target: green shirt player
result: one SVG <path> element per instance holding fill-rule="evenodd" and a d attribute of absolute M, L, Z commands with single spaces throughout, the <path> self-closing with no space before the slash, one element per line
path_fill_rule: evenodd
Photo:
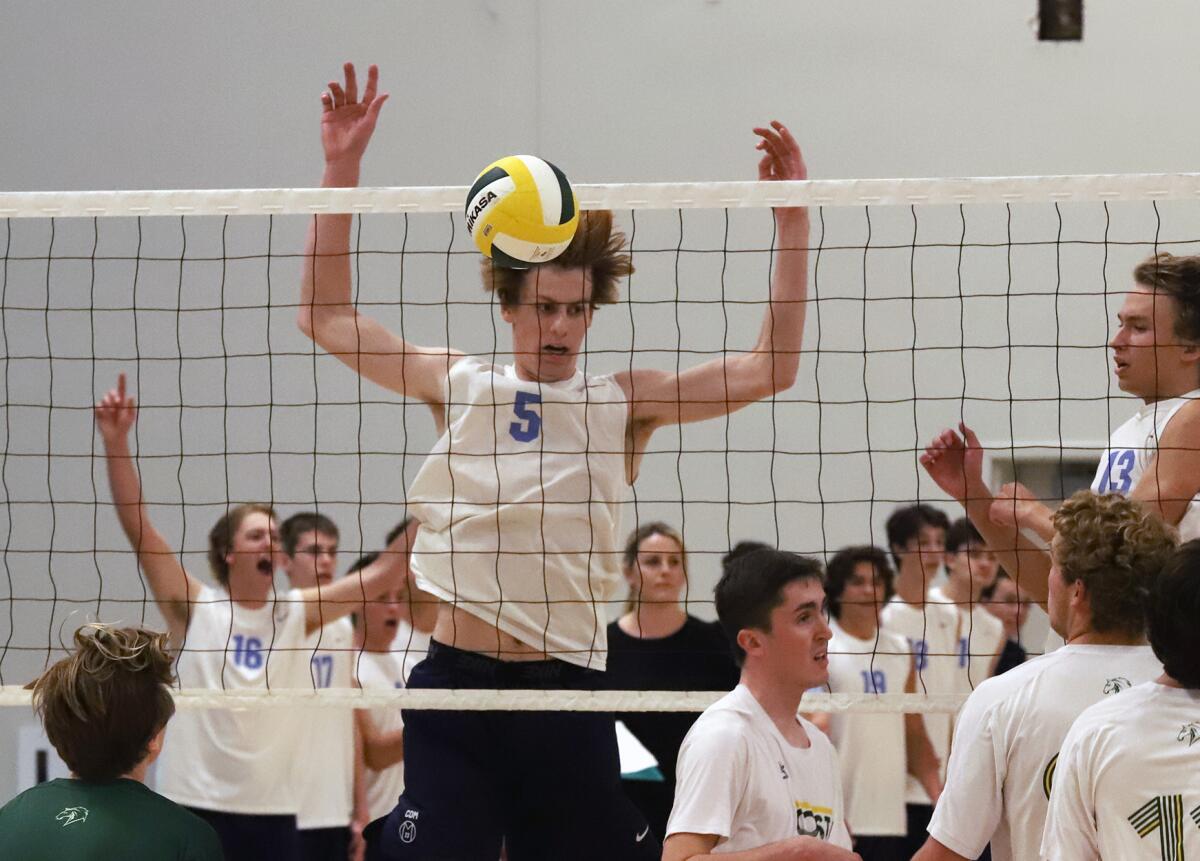
<path fill-rule="evenodd" d="M 175 709 L 168 686 L 173 680 L 166 635 L 143 629 L 88 625 L 75 632 L 76 652 L 55 664 L 32 685 L 34 706 L 55 749 L 70 768 L 73 777 L 43 783 L 20 794 L 0 810 L 0 857 L 27 861 L 128 858 L 182 861 L 218 861 L 224 857 L 215 830 L 200 818 L 144 786 L 147 769 L 161 751 L 165 726 Z"/>

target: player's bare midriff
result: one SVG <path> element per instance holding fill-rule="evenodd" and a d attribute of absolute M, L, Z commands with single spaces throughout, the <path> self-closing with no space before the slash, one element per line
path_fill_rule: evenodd
<path fill-rule="evenodd" d="M 437 619 L 432 637 L 435 641 L 455 648 L 480 654 L 505 661 L 544 661 L 553 658 L 544 651 L 531 646 L 461 609 L 444 602 L 439 605 Z"/>

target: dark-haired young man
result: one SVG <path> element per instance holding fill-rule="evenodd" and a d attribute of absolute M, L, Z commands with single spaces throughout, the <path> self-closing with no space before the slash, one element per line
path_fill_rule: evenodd
<path fill-rule="evenodd" d="M 917 693 L 948 694 L 957 691 L 959 622 L 957 611 L 953 607 L 929 599 L 929 589 L 943 562 L 946 536 L 950 521 L 944 512 L 934 506 L 922 503 L 898 508 L 889 517 L 886 526 L 890 552 L 896 567 L 893 594 L 881 613 L 881 629 L 906 640 L 915 662 Z M 911 772 L 907 777 L 905 796 L 909 854 L 917 851 L 924 839 L 925 829 L 933 812 L 934 798 Z M 939 766 L 939 782 L 944 780 L 952 733 L 952 715 L 944 713 L 928 713 L 921 716 Z"/>
<path fill-rule="evenodd" d="M 908 861 L 906 797 L 906 776 L 912 774 L 932 800 L 941 792 L 939 765 L 920 714 L 885 714 L 833 713 L 813 715 L 813 722 L 828 733 L 840 757 L 842 781 L 846 791 L 846 817 L 854 836 L 854 848 L 866 861 Z M 886 552 L 875 546 L 853 546 L 840 550 L 827 563 L 825 585 L 830 612 L 829 673 L 828 689 L 832 693 L 861 694 L 916 693 L 916 662 L 905 639 L 882 629 L 878 617 L 892 590 L 894 575 Z"/>
<path fill-rule="evenodd" d="M 1183 544 L 1155 580 L 1146 614 L 1148 639 L 1165 672 L 1155 680 L 1139 685 L 1112 700 L 1105 699 L 1082 712 L 1066 736 L 1057 763 L 1040 857 L 1052 861 L 1087 861 L 1200 857 L 1200 690 L 1200 540 Z"/>
<path fill-rule="evenodd" d="M 596 309 L 617 299 L 619 281 L 633 270 L 628 250 L 608 211 L 582 212 L 577 234 L 561 257 L 523 271 L 482 262 L 483 287 L 495 296 L 501 319 L 511 327 L 513 364 L 507 365 L 442 346 L 415 346 L 363 314 L 351 297 L 350 214 L 315 215 L 304 255 L 298 325 L 315 342 L 370 381 L 429 406 L 440 437 L 408 491 L 408 510 L 420 523 L 411 561 L 420 588 L 442 600 L 428 657 L 409 678 L 412 688 L 596 688 L 607 658 L 605 609 L 620 585 L 619 510 L 652 434 L 662 427 L 719 417 L 791 387 L 797 373 L 806 305 L 809 220 L 805 208 L 780 208 L 774 214 L 777 229 L 770 298 L 752 351 L 725 355 L 679 372 L 632 368 L 597 377 L 579 367 Z M 535 712 L 499 718 L 494 713 L 434 713 L 406 712 L 405 794 L 382 834 L 382 853 L 395 858 L 495 859 L 503 843 L 509 858 L 658 858 L 659 841 L 621 791 L 614 723 L 609 715 Z M 345 84 L 331 82 L 322 102 L 321 135 L 325 159 L 324 187 L 353 187 L 386 94 L 378 93 L 378 69 L 371 67 L 361 101 L 353 65 L 345 65 Z M 759 180 L 804 180 L 807 174 L 798 143 L 781 122 L 756 129 Z"/>
<path fill-rule="evenodd" d="M 302 861 L 348 856 L 352 841 L 357 843 L 368 820 L 365 802 L 356 797 L 356 785 L 363 779 L 356 748 L 354 712 L 348 709 L 317 708 L 304 711 L 300 729 L 309 738 L 304 747 L 305 766 L 297 776 L 300 798 L 297 820 Z M 335 523 L 326 515 L 311 510 L 292 515 L 280 524 L 279 531 L 284 557 L 282 567 L 293 589 L 324 589 L 334 582 L 340 533 Z M 317 689 L 353 687 L 354 630 L 349 618 L 343 616 L 309 633 L 303 644 L 303 656 L 308 658 L 311 686 Z"/>
<path fill-rule="evenodd" d="M 712 857 L 735 859 L 824 859 L 846 861 L 859 857 L 850 851 L 837 755 L 828 739 L 817 727 L 797 714 L 803 692 L 826 682 L 828 675 L 827 647 L 830 637 L 820 563 L 808 558 L 750 543 L 736 547 L 724 560 L 724 572 L 716 588 L 716 611 L 742 669 L 739 687 L 705 710 L 689 732 L 679 753 L 675 802 L 668 825 L 662 861 L 691 861 Z"/>
<path fill-rule="evenodd" d="M 53 746 L 71 770 L 71 779 L 58 779 L 33 787 L 0 808 L 0 858 L 28 861 L 59 861 L 63 859 L 135 858 L 144 861 L 220 861 L 223 857 L 219 838 L 209 823 L 143 785 L 148 769 L 162 751 L 165 729 L 175 710 L 169 686 L 174 682 L 167 635 L 146 629 L 88 625 L 75 632 L 75 653 L 57 662 L 32 684 L 34 707 Z"/>
<path fill-rule="evenodd" d="M 1054 518 L 1053 566 L 1049 581 L 1049 621 L 1067 645 L 981 683 L 970 696 L 958 716 L 945 786 L 928 829 L 930 837 L 913 861 L 959 861 L 978 858 L 989 842 L 994 861 L 1023 861 L 1037 858 L 1060 747 L 1072 723 L 1087 706 L 1158 676 L 1163 668 L 1145 642 L 1146 594 L 1173 552 L 1176 532 L 1140 504 L 1112 493 L 1100 496 L 1082 490 L 1058 508 Z"/>
<path fill-rule="evenodd" d="M 944 555 L 946 574 L 944 583 L 929 590 L 929 602 L 945 604 L 958 612 L 957 667 L 956 678 L 957 692 L 968 694 L 980 683 L 994 674 L 1006 641 L 1003 623 L 987 611 L 983 603 L 983 593 L 995 583 L 999 570 L 997 557 L 968 518 L 959 518 L 947 529 Z"/>

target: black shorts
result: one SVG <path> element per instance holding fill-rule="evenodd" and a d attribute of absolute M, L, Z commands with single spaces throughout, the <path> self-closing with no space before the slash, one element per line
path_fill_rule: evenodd
<path fill-rule="evenodd" d="M 299 861 L 347 861 L 349 856 L 350 832 L 349 826 L 299 829 L 298 834 L 300 848 Z"/>
<path fill-rule="evenodd" d="M 369 858 L 427 861 L 497 861 L 503 845 L 508 861 L 615 859 L 657 861 L 661 855 L 661 842 L 622 791 L 613 714 L 578 712 L 504 712 L 404 710 L 405 790 L 392 814 L 369 829 Z M 601 687 L 602 674 L 560 661 L 504 662 L 433 642 L 426 659 L 413 669 L 408 687 L 431 689 L 558 689 L 589 690 Z"/>
<path fill-rule="evenodd" d="M 299 858 L 299 843 L 295 815 L 263 815 L 230 813 L 187 807 L 192 812 L 210 824 L 218 834 L 226 861 L 256 861 L 263 858 L 284 859 L 291 861 Z"/>

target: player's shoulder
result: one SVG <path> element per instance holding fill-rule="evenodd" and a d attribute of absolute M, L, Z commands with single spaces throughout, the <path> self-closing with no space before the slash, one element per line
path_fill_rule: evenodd
<path fill-rule="evenodd" d="M 744 686 L 739 685 L 707 708 L 696 721 L 688 735 L 695 735 L 697 740 L 701 738 L 730 740 L 744 738 L 756 721 L 758 711 L 762 709 L 753 700 L 753 696 Z"/>

